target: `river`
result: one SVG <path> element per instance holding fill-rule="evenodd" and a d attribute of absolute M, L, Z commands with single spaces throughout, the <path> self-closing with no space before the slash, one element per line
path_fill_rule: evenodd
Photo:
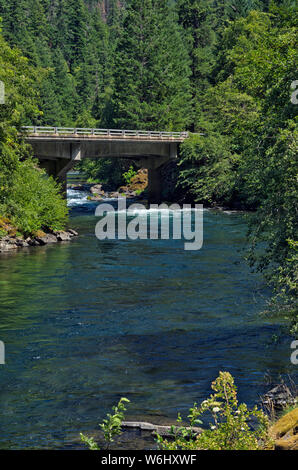
<path fill-rule="evenodd" d="M 69 191 L 69 204 L 71 208 L 71 226 L 79 231 L 80 236 L 70 242 L 22 250 L 15 254 L 0 257 L 0 338 L 6 345 L 6 365 L 0 365 L 1 409 L 0 449 L 57 449 L 80 448 L 79 432 L 92 433 L 106 414 L 122 395 L 132 400 L 126 418 L 140 418 L 159 423 L 173 422 L 179 410 L 184 417 L 192 403 L 201 401 L 211 394 L 210 385 L 220 370 L 227 370 L 235 377 L 240 399 L 253 406 L 268 386 L 267 379 L 278 380 L 279 375 L 294 374 L 295 370 L 290 361 L 290 339 L 285 337 L 274 343 L 271 338 L 279 332 L 279 324 L 259 315 L 269 296 L 259 275 L 252 273 L 242 260 L 246 227 L 242 214 L 204 211 L 204 245 L 200 251 L 185 251 L 181 240 L 97 240 L 94 231 L 97 220 L 94 215 L 96 204 L 87 201 L 87 194 Z M 139 447 L 150 445 L 140 441 Z"/>

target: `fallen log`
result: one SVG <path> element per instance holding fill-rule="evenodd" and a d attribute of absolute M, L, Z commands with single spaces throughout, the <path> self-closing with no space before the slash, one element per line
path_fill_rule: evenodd
<path fill-rule="evenodd" d="M 143 431 L 151 431 L 151 434 L 155 435 L 159 435 L 163 437 L 173 437 L 174 434 L 181 434 L 180 426 L 171 425 L 173 426 L 156 425 L 151 423 L 145 422 L 123 421 L 122 426 L 124 428 L 135 428 L 139 429 Z M 191 431 L 194 437 L 202 432 L 202 429 L 198 427 L 185 427 L 186 431 Z"/>

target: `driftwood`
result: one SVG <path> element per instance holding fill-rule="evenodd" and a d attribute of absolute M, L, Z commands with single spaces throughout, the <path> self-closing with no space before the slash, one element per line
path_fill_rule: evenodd
<path fill-rule="evenodd" d="M 122 426 L 124 428 L 136 428 L 145 431 L 151 431 L 151 434 L 155 435 L 157 434 L 164 437 L 173 437 L 173 433 L 182 434 L 179 432 L 180 426 L 170 426 L 156 425 L 151 423 L 145 422 L 123 421 Z M 202 431 L 202 429 L 198 427 L 186 427 L 185 429 L 189 431 L 191 430 L 194 436 L 199 435 Z"/>

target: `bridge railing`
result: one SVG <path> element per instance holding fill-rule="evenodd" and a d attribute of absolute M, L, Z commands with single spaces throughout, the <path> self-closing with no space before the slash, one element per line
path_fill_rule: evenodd
<path fill-rule="evenodd" d="M 44 134 L 55 135 L 85 135 L 113 137 L 138 137 L 161 138 L 183 138 L 183 139 L 188 137 L 188 132 L 167 132 L 136 130 L 128 130 L 108 129 L 86 128 L 72 128 L 62 127 L 30 126 L 26 126 L 22 128 L 26 133 L 38 135 L 39 134 L 46 135 Z"/>

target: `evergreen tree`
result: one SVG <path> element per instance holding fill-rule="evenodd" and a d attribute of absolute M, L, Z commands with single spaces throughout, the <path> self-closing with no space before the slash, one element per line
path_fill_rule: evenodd
<path fill-rule="evenodd" d="M 183 40 L 183 35 L 177 23 L 177 19 L 173 9 L 169 7 L 167 1 L 145 0 L 132 0 L 128 6 L 121 34 L 116 48 L 115 77 L 115 93 L 114 97 L 115 111 L 115 122 L 118 127 L 156 129 L 185 129 L 189 124 L 191 119 L 190 69 L 188 52 Z"/>
<path fill-rule="evenodd" d="M 211 74 L 215 60 L 214 51 L 214 47 L 216 40 L 216 33 L 213 27 L 213 12 L 212 8 L 213 4 L 213 0 L 178 0 L 177 5 L 179 16 L 179 20 L 186 32 L 186 36 L 188 44 L 191 61 L 191 71 L 192 69 L 191 81 L 194 109 L 192 130 L 196 129 L 196 125 L 200 112 L 200 107 L 201 97 L 210 84 Z"/>
<path fill-rule="evenodd" d="M 84 60 L 83 52 L 85 48 L 87 37 L 87 11 L 85 6 L 83 0 L 57 0 L 57 3 L 52 11 L 53 21 L 54 26 L 53 27 L 53 47 L 61 49 L 62 52 L 71 72 Z"/>
<path fill-rule="evenodd" d="M 8 2 L 5 0 L 0 0 L 0 14 L 4 19 L 4 32 L 5 36 L 12 45 L 17 45 L 22 51 L 31 61 L 35 65 L 49 65 L 48 30 L 48 26 L 43 4 L 41 0 L 11 0 Z"/>
<path fill-rule="evenodd" d="M 90 15 L 89 21 L 90 29 L 88 33 L 88 40 L 85 45 L 83 52 L 84 59 L 77 68 L 75 72 L 75 76 L 77 83 L 77 92 L 79 96 L 78 103 L 78 109 L 86 108 L 91 116 L 98 121 L 98 125 L 102 126 L 107 126 L 111 124 L 110 109 L 110 105 L 113 86 L 113 48 L 111 44 L 109 30 L 106 24 L 103 22 L 99 8 L 95 8 Z"/>

